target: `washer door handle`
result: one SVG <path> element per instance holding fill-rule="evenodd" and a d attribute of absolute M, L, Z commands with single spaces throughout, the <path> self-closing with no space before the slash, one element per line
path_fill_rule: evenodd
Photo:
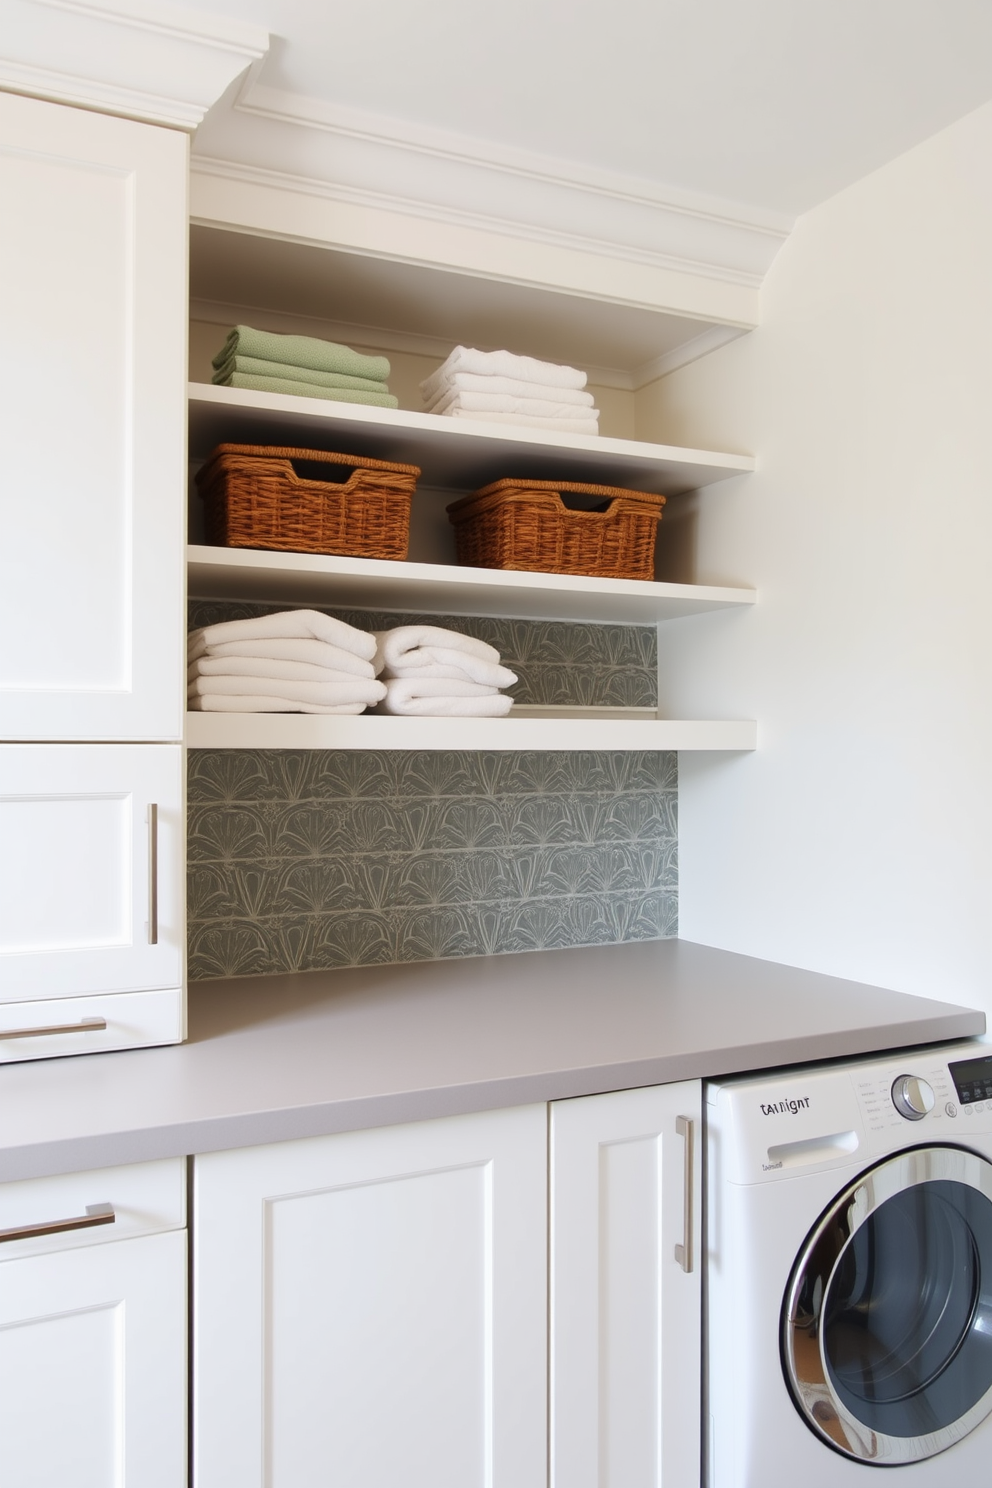
<path fill-rule="evenodd" d="M 684 1139 L 683 1218 L 683 1241 L 675 1246 L 675 1260 L 688 1275 L 694 1270 L 693 1248 L 694 1173 L 695 1124 L 694 1119 L 680 1115 L 676 1119 L 676 1133 Z"/>

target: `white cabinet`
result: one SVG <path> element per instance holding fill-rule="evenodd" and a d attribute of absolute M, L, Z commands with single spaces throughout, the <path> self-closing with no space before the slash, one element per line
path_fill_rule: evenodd
<path fill-rule="evenodd" d="M 699 1478 L 701 1293 L 694 1235 L 698 1221 L 700 1084 L 692 1082 L 553 1104 L 549 1190 L 547 1106 L 533 1106 L 198 1157 L 194 1193 L 194 1429 L 196 1488 L 540 1488 L 547 1484 L 548 1272 L 550 1256 L 551 1488 L 687 1488 Z"/>
<path fill-rule="evenodd" d="M 543 1488 L 546 1483 L 546 1106 L 539 1105 L 204 1156 L 196 1160 L 194 1198 L 194 1472 L 197 1488 L 487 1488 Z"/>
<path fill-rule="evenodd" d="M 0 1186 L 0 1481 L 14 1488 L 181 1488 L 186 1482 L 186 1246 L 182 1160 Z"/>
<path fill-rule="evenodd" d="M 0 198 L 4 202 L 0 254 L 3 356 L 0 362 L 0 445 L 4 453 L 0 571 L 0 738 L 15 740 L 179 740 L 184 706 L 184 588 L 187 137 L 178 132 L 10 94 L 0 94 Z"/>
<path fill-rule="evenodd" d="M 687 1488 L 700 1480 L 701 1291 L 696 1236 L 700 1233 L 699 1132 L 701 1097 L 698 1081 L 556 1102 L 551 1109 L 551 1488 Z"/>
<path fill-rule="evenodd" d="M 0 1061 L 178 1039 L 182 1031 L 184 829 L 181 749 L 171 745 L 110 745 L 0 744 Z"/>

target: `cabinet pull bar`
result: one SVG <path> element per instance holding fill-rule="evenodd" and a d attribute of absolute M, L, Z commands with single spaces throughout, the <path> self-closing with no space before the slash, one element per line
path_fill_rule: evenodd
<path fill-rule="evenodd" d="M 148 808 L 149 879 L 148 943 L 157 946 L 158 939 L 158 803 L 149 803 Z"/>
<path fill-rule="evenodd" d="M 687 1274 L 692 1273 L 694 1268 L 693 1251 L 694 1165 L 695 1123 L 690 1117 L 678 1116 L 676 1120 L 676 1133 L 684 1138 L 683 1241 L 675 1246 L 675 1258 L 677 1262 Z"/>
<path fill-rule="evenodd" d="M 0 1243 L 19 1240 L 44 1237 L 65 1232 L 112 1224 L 116 1223 L 116 1215 L 112 1205 L 108 1203 L 86 1205 L 85 1215 L 64 1219 L 39 1223 L 0 1230 Z"/>
<path fill-rule="evenodd" d="M 7 1040 L 72 1033 L 102 1031 L 107 1029 L 107 1020 L 102 1017 L 87 1017 L 76 1023 L 39 1026 L 8 1030 L 0 1030 L 0 1040 Z"/>

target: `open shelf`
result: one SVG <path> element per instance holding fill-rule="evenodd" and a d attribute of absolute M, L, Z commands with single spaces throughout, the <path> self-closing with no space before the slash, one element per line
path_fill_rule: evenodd
<path fill-rule="evenodd" d="M 757 726 L 754 721 L 689 721 L 642 718 L 594 718 L 587 710 L 574 716 L 544 717 L 523 714 L 501 718 L 413 718 L 373 715 L 242 714 L 191 712 L 186 715 L 186 744 L 191 749 L 276 749 L 528 751 L 746 751 L 755 750 Z"/>
<path fill-rule="evenodd" d="M 629 487 L 672 496 L 756 469 L 752 456 L 709 452 L 597 436 L 577 435 L 441 417 L 427 414 L 193 383 L 189 384 L 189 445 L 191 457 L 204 459 L 219 442 L 252 443 L 343 449 L 348 453 L 419 465 L 423 485 L 466 493 L 503 478 L 559 479 Z"/>
<path fill-rule="evenodd" d="M 380 609 L 428 614 L 468 615 L 628 624 L 651 624 L 722 608 L 749 606 L 755 602 L 755 591 L 747 589 L 470 568 L 446 565 L 200 546 L 188 547 L 188 583 L 190 596 L 283 602 L 293 605 Z"/>

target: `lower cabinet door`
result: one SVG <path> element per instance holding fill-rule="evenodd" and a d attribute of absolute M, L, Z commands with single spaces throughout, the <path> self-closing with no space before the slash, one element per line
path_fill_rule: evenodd
<path fill-rule="evenodd" d="M 543 1488 L 547 1482 L 546 1333 L 547 1109 L 538 1105 L 209 1155 L 196 1159 L 194 1194 L 194 1474 L 197 1488 Z"/>
<path fill-rule="evenodd" d="M 687 1488 L 700 1482 L 701 1297 L 699 1259 L 700 1084 L 689 1082 L 556 1102 L 551 1109 L 551 1488 Z"/>
<path fill-rule="evenodd" d="M 181 1488 L 186 1482 L 186 1233 L 174 1232 L 0 1262 L 0 1482 L 12 1488 Z"/>

